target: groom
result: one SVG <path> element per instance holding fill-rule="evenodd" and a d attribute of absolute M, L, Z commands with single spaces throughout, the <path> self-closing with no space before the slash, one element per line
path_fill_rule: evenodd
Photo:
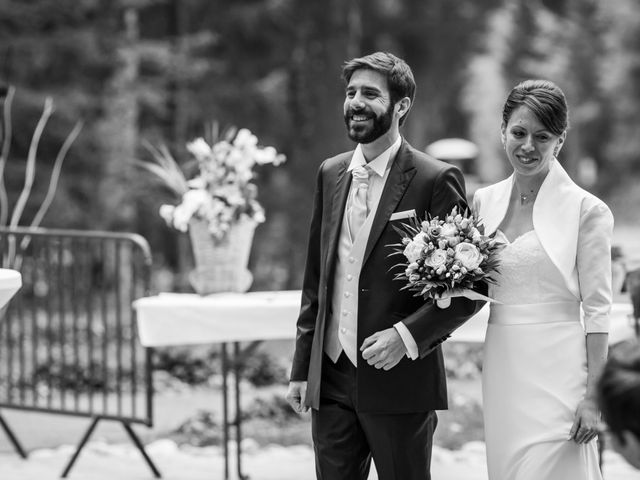
<path fill-rule="evenodd" d="M 455 206 L 466 208 L 464 180 L 458 169 L 415 150 L 398 133 L 412 105 L 416 85 L 410 68 L 404 61 L 388 53 L 380 52 L 347 61 L 342 70 L 346 86 L 344 117 L 349 138 L 358 144 L 354 150 L 325 160 L 320 167 L 317 178 L 295 348 L 287 400 L 298 413 L 312 408 L 312 428 L 318 480 L 366 480 L 372 457 L 381 480 L 429 480 L 432 439 L 437 421 L 435 410 L 448 408 L 443 358 L 439 344 L 481 307 L 480 303 L 457 297 L 445 311 L 401 288 L 403 284 L 393 281 L 398 256 L 389 256 L 392 245 L 401 239 L 392 226 L 426 214 L 443 216 Z"/>

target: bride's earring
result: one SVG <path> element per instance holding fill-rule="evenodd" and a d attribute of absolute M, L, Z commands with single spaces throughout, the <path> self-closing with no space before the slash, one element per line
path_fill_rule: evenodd
<path fill-rule="evenodd" d="M 557 144 L 555 145 L 553 153 L 555 158 L 556 157 L 557 157 L 561 149 L 564 142 L 564 137 L 560 137 Z"/>

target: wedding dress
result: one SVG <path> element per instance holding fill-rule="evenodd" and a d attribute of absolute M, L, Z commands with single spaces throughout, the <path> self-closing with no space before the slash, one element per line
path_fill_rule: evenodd
<path fill-rule="evenodd" d="M 601 480 L 596 440 L 580 446 L 568 438 L 576 409 L 585 392 L 587 375 L 585 331 L 580 321 L 580 306 L 575 297 L 567 288 L 564 280 L 545 252 L 534 229 L 510 242 L 499 229 L 495 235 L 507 244 L 502 251 L 499 284 L 490 286 L 489 295 L 503 304 L 492 304 L 484 349 L 483 380 L 483 404 L 489 480 Z"/>

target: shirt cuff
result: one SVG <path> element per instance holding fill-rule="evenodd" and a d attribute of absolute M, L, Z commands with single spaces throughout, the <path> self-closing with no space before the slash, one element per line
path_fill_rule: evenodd
<path fill-rule="evenodd" d="M 406 355 L 412 360 L 419 358 L 419 353 L 417 344 L 414 339 L 407 327 L 401 322 L 397 322 L 394 327 L 400 336 L 404 344 L 407 351 Z"/>

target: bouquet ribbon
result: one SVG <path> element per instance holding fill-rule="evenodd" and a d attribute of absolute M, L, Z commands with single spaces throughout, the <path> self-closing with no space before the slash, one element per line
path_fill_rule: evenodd
<path fill-rule="evenodd" d="M 451 302 L 451 299 L 455 297 L 463 297 L 467 298 L 471 300 L 486 301 L 491 303 L 502 304 L 502 302 L 481 294 L 473 290 L 469 289 L 453 289 L 455 290 L 448 291 L 439 296 L 434 299 L 437 306 L 441 309 L 445 309 L 449 307 Z"/>

